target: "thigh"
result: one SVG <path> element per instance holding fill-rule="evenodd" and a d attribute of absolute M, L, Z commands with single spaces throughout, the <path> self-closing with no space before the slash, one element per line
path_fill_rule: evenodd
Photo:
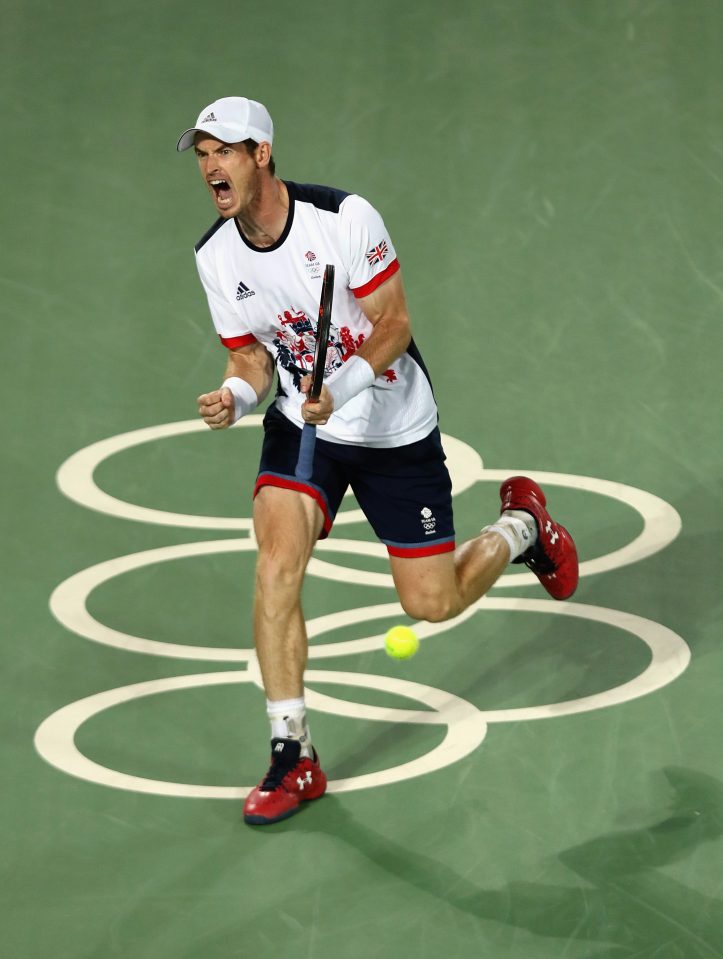
<path fill-rule="evenodd" d="M 261 489 L 255 498 L 253 514 L 255 534 L 258 546 L 259 556 L 270 560 L 277 574 L 286 573 L 296 580 L 302 577 L 315 543 L 323 527 L 324 517 L 316 502 L 304 494 L 291 490 L 269 486 Z"/>
<path fill-rule="evenodd" d="M 344 464 L 335 461 L 327 452 L 330 444 L 317 440 L 312 475 L 309 480 L 300 480 L 295 475 L 301 434 L 301 430 L 289 421 L 273 407 L 269 407 L 264 420 L 264 438 L 258 475 L 254 492 L 255 499 L 264 488 L 273 488 L 303 495 L 314 502 L 323 516 L 323 521 L 319 537 L 324 538 L 329 534 L 337 511 L 348 486 L 347 471 Z"/>
<path fill-rule="evenodd" d="M 352 476 L 351 485 L 359 503 L 379 539 L 386 545 L 390 556 L 407 559 L 428 557 L 454 552 L 455 540 L 452 505 L 452 488 L 438 431 L 436 430 L 420 442 L 392 449 L 371 449 L 365 451 L 364 460 Z"/>
<path fill-rule="evenodd" d="M 390 563 L 395 585 L 400 602 L 406 613 L 414 619 L 431 621 L 435 622 L 445 620 L 461 611 L 461 605 L 455 568 L 455 560 L 453 551 L 414 558 L 405 558 L 390 554 Z"/>

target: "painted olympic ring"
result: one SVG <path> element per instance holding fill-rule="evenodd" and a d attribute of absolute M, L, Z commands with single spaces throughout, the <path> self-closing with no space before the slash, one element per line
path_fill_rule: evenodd
<path fill-rule="evenodd" d="M 158 693 L 203 686 L 236 683 L 262 684 L 253 650 L 171 644 L 130 635 L 104 626 L 91 616 L 85 603 L 92 590 L 116 576 L 160 562 L 227 552 L 254 552 L 251 518 L 195 516 L 145 508 L 119 500 L 100 490 L 93 480 L 94 471 L 107 457 L 145 442 L 207 429 L 202 421 L 193 419 L 130 432 L 91 445 L 71 456 L 60 468 L 56 477 L 60 490 L 72 500 L 91 509 L 140 522 L 172 526 L 247 531 L 245 538 L 179 544 L 122 556 L 87 568 L 63 581 L 51 595 L 50 608 L 58 620 L 72 632 L 96 642 L 134 652 L 184 659 L 246 663 L 245 670 L 172 677 L 101 692 L 61 708 L 43 722 L 34 737 L 37 750 L 46 761 L 71 775 L 113 787 L 170 796 L 235 799 L 247 795 L 251 787 L 220 787 L 145 779 L 109 769 L 85 757 L 75 746 L 74 735 L 84 722 L 115 705 Z M 659 689 L 683 673 L 691 654 L 684 640 L 665 626 L 632 614 L 581 604 L 528 599 L 483 598 L 454 620 L 439 624 L 419 623 L 415 630 L 423 641 L 446 632 L 480 612 L 509 611 L 568 616 L 599 622 L 626 631 L 644 642 L 652 652 L 651 661 L 639 676 L 610 689 L 566 702 L 485 711 L 448 692 L 397 678 L 320 670 L 307 670 L 307 681 L 364 687 L 398 694 L 426 705 L 426 710 L 391 709 L 345 701 L 308 688 L 307 703 L 313 709 L 365 720 L 443 725 L 448 728 L 443 741 L 426 755 L 397 767 L 330 783 L 330 791 L 338 792 L 388 784 L 439 769 L 468 755 L 484 740 L 488 723 L 533 720 L 588 711 L 622 703 Z M 455 495 L 482 481 L 500 481 L 512 473 L 528 473 L 541 483 L 584 490 L 614 499 L 635 509 L 643 518 L 643 531 L 623 548 L 581 564 L 581 575 L 591 575 L 636 562 L 665 548 L 680 532 L 680 517 L 669 504 L 645 491 L 600 479 L 526 470 L 486 470 L 475 450 L 452 436 L 443 437 Z M 328 614 L 309 621 L 307 627 L 310 640 L 351 624 L 401 616 L 401 605 L 393 602 Z M 309 574 L 325 579 L 386 588 L 393 587 L 391 574 L 349 568 L 314 557 L 309 564 Z M 359 639 L 310 645 L 309 659 L 320 659 L 382 648 L 381 633 Z M 387 557 L 382 544 L 342 539 L 317 543 L 320 552 Z M 523 586 L 537 581 L 531 573 L 503 576 L 495 586 Z M 364 517 L 359 509 L 339 512 L 335 524 L 360 522 Z M 262 416 L 249 416 L 237 426 L 260 426 Z"/>

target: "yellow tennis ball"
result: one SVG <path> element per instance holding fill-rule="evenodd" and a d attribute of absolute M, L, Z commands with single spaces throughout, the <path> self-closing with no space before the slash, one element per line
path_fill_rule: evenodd
<path fill-rule="evenodd" d="M 393 627 L 386 633 L 385 640 L 385 648 L 388 655 L 393 658 L 398 659 L 407 659 L 412 657 L 417 651 L 419 647 L 419 641 L 414 631 L 410 627 L 399 625 Z"/>

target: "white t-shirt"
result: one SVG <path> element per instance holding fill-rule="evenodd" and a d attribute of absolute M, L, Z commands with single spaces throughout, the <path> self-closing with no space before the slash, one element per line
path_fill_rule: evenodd
<path fill-rule="evenodd" d="M 283 234 L 270 248 L 255 248 L 242 234 L 235 219 L 219 219 L 196 246 L 196 261 L 217 333 L 225 347 L 234 348 L 258 341 L 271 353 L 278 371 L 279 385 L 276 406 L 289 420 L 303 427 L 300 409 L 304 399 L 299 390 L 300 379 L 312 369 L 315 346 L 315 334 L 324 265 L 331 262 L 336 267 L 331 330 L 325 373 L 326 377 L 350 358 L 374 329 L 357 303 L 400 269 L 392 241 L 378 212 L 362 197 L 326 187 L 285 182 L 289 196 L 288 218 Z M 334 412 L 325 426 L 318 428 L 318 437 L 333 442 L 389 448 L 415 442 L 427 436 L 437 424 L 437 411 L 428 375 L 414 343 L 374 383 Z"/>

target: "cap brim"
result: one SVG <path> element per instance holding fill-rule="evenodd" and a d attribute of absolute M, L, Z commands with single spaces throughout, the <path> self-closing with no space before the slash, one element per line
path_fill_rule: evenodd
<path fill-rule="evenodd" d="M 182 152 L 193 146 L 196 133 L 200 131 L 196 128 L 192 128 L 185 131 L 180 137 L 177 144 L 177 151 Z"/>
<path fill-rule="evenodd" d="M 196 134 L 201 133 L 214 138 L 221 142 L 230 144 L 239 143 L 249 138 L 253 138 L 257 142 L 267 142 L 271 145 L 273 133 L 270 137 L 268 132 L 252 126 L 241 129 L 237 127 L 220 124 L 208 123 L 202 127 L 192 128 L 185 131 L 178 140 L 177 147 L 178 152 L 182 152 L 193 146 Z"/>

